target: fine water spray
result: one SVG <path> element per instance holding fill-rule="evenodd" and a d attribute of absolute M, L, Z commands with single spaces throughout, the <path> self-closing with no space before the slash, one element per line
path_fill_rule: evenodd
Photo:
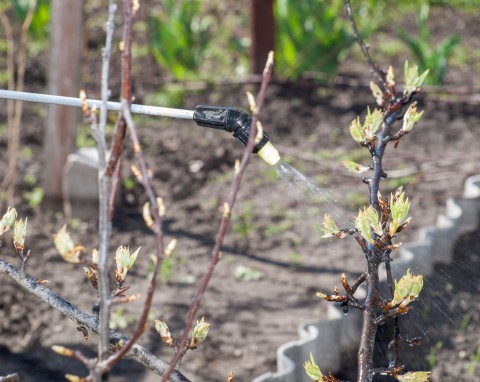
<path fill-rule="evenodd" d="M 252 122 L 250 115 L 242 110 L 230 107 L 211 106 L 203 105 L 197 106 L 194 110 L 190 110 L 133 104 L 131 104 L 131 112 L 133 113 L 167 117 L 192 120 L 196 122 L 198 126 L 207 127 L 226 131 L 230 133 L 240 142 L 245 146 L 247 146 L 250 134 L 250 130 Z M 0 98 L 31 102 L 44 103 L 77 107 L 82 107 L 83 101 L 90 107 L 94 106 L 101 107 L 103 101 L 88 99 L 84 101 L 78 98 L 23 92 L 4 90 L 0 90 Z M 267 133 L 263 133 L 263 137 L 254 147 L 252 152 L 257 154 L 269 164 L 273 166 L 279 162 L 280 156 L 278 152 L 271 143 Z M 121 104 L 116 102 L 106 102 L 107 109 L 116 111 L 120 110 Z"/>

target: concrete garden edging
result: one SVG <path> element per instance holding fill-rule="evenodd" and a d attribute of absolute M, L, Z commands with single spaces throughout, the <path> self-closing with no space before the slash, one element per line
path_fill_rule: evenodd
<path fill-rule="evenodd" d="M 277 349 L 277 372 L 269 372 L 255 378 L 252 382 L 310 382 L 302 366 L 312 352 L 321 370 L 327 370 L 333 373 L 340 371 L 341 365 L 342 353 L 354 351 L 358 347 L 360 338 L 361 316 L 359 312 L 351 309 L 348 315 L 344 315 L 334 304 L 328 304 L 327 319 L 299 325 L 298 329 L 299 339 L 284 344 Z M 454 245 L 460 236 L 476 229 L 479 224 L 480 200 L 480 174 L 467 178 L 464 185 L 464 193 L 462 197 L 447 199 L 445 213 L 438 216 L 436 225 L 421 229 L 418 242 L 405 244 L 400 248 L 398 257 L 392 263 L 392 268 L 395 279 L 401 277 L 409 267 L 414 274 L 431 275 L 437 262 L 447 264 L 452 260 Z"/>

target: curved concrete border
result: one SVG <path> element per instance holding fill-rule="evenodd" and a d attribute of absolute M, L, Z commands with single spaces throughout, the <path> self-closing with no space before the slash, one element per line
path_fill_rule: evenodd
<path fill-rule="evenodd" d="M 312 352 L 321 369 L 334 373 L 340 370 L 342 353 L 353 351 L 358 348 L 361 324 L 361 316 L 358 311 L 351 310 L 348 315 L 343 315 L 334 304 L 329 304 L 326 320 L 303 324 L 298 327 L 299 339 L 285 344 L 277 349 L 277 372 L 268 372 L 254 379 L 253 382 L 307 382 L 311 381 L 304 372 L 303 363 L 310 358 L 308 353 Z M 422 229 L 418 242 L 405 244 L 400 248 L 399 256 L 392 264 L 392 268 L 395 278 L 400 278 L 409 267 L 414 274 L 430 275 L 434 268 L 435 263 L 448 263 L 452 260 L 454 246 L 459 236 L 472 231 L 479 225 L 480 199 L 480 175 L 469 177 L 465 182 L 463 198 L 449 198 L 446 202 L 446 208 L 445 213 L 438 216 L 436 225 Z"/>

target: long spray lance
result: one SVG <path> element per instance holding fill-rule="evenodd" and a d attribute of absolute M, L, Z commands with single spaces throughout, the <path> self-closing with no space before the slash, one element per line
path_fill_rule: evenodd
<path fill-rule="evenodd" d="M 194 111 L 190 110 L 131 104 L 131 113 L 175 118 L 193 120 L 200 126 L 212 128 L 229 132 L 246 147 L 250 134 L 250 128 L 252 120 L 249 114 L 239 109 L 228 107 L 209 106 L 203 105 L 197 106 Z M 82 107 L 82 100 L 79 98 L 58 96 L 34 93 L 23 92 L 4 90 L 0 90 L 0 98 L 17 100 L 29 102 L 45 103 L 76 107 Z M 271 143 L 268 134 L 264 133 L 262 139 L 254 147 L 253 152 L 258 154 L 264 160 L 271 165 L 275 165 L 280 159 L 279 153 Z M 107 102 L 107 110 L 119 111 L 122 104 L 115 102 Z M 101 107 L 103 101 L 87 99 L 86 101 L 89 107 L 95 106 Z"/>

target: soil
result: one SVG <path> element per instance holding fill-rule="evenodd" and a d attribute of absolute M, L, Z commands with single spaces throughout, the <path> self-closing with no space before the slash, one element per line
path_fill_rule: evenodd
<path fill-rule="evenodd" d="M 184 357 L 180 370 L 193 380 L 225 381 L 231 369 L 237 381 L 247 381 L 276 367 L 275 350 L 285 342 L 296 339 L 297 326 L 304 322 L 325 318 L 326 305 L 315 297 L 316 290 L 331 291 L 339 283 L 342 271 L 352 279 L 364 270 L 365 263 L 360 250 L 353 240 L 330 243 L 322 241 L 317 228 L 325 212 L 331 212 L 332 205 L 321 201 L 325 199 L 342 208 L 341 217 L 350 218 L 367 200 L 367 189 L 359 177 L 347 173 L 338 162 L 342 159 L 366 160 L 369 154 L 355 145 L 348 132 L 349 122 L 374 102 L 367 87 L 324 88 L 309 82 L 271 84 L 261 116 L 263 125 L 283 159 L 311 179 L 319 188 L 313 195 L 291 190 L 289 182 L 279 178 L 275 169 L 253 156 L 246 174 L 223 249 L 223 254 L 197 315 L 212 323 L 206 342 Z M 196 127 L 185 121 L 139 117 L 137 123 L 145 154 L 153 174 L 153 185 L 168 207 L 165 228 L 166 240 L 178 239 L 177 249 L 162 273 L 150 320 L 161 319 L 168 323 L 174 336 L 181 334 L 188 308 L 200 278 L 206 270 L 224 203 L 228 195 L 235 160 L 242 156 L 242 149 L 229 134 Z M 465 178 L 477 173 L 480 112 L 477 104 L 451 98 L 440 100 L 432 90 L 417 100 L 426 113 L 421 122 L 396 148 L 390 147 L 385 157 L 386 170 L 409 172 L 408 177 L 387 179 L 382 193 L 388 194 L 401 183 L 411 199 L 412 224 L 402 237 L 402 241 L 415 240 L 421 227 L 435 224 L 437 215 L 444 210 L 446 198 L 461 195 Z M 422 347 L 405 349 L 409 367 L 432 368 L 432 381 L 477 381 L 480 376 L 479 355 L 480 347 L 479 258 L 480 242 L 473 232 L 459 241 L 453 264 L 439 267 L 431 278 L 427 278 L 425 295 L 417 302 L 415 311 L 403 320 L 407 337 L 419 330 L 424 338 Z M 50 281 L 50 288 L 86 312 L 90 312 L 96 298 L 80 267 L 64 262 L 54 249 L 52 236 L 67 222 L 75 240 L 91 249 L 97 246 L 97 220 L 70 219 L 61 212 L 41 207 L 29 208 L 25 195 L 33 186 L 25 175 L 34 175 L 40 185 L 42 177 L 42 140 L 45 124 L 45 109 L 37 105 L 25 105 L 22 141 L 23 155 L 18 164 L 16 207 L 21 217 L 28 216 L 27 247 L 33 250 L 26 271 L 32 276 Z M 22 381 L 62 381 L 66 373 L 85 375 L 85 370 L 78 363 L 57 356 L 49 348 L 55 344 L 79 349 L 89 355 L 94 355 L 96 342 L 93 334 L 87 343 L 73 324 L 2 275 L 2 293 L 0 299 L 0 375 L 18 371 Z M 144 293 L 154 239 L 141 218 L 141 209 L 146 199 L 140 184 L 126 182 L 114 220 L 112 250 L 120 245 L 141 246 L 141 255 L 127 277 L 133 293 Z M 257 86 L 250 84 L 229 84 L 184 94 L 182 108 L 194 108 L 197 104 L 232 105 L 246 109 L 245 90 L 257 91 Z M 112 372 L 111 381 L 153 381 L 159 378 L 132 361 L 124 360 Z M 147 62 L 136 70 L 136 102 L 141 103 L 160 81 L 160 74 L 153 72 Z M 115 323 L 126 335 L 133 331 L 142 300 L 121 307 Z M 139 342 L 167 362 L 172 355 L 170 349 L 164 347 L 152 326 Z M 43 72 L 32 68 L 45 67 L 46 56 L 39 56 L 29 64 L 28 72 L 33 74 L 26 91 L 44 91 Z M 94 99 L 99 71 L 98 51 L 90 52 L 88 68 L 97 71 L 84 80 Z M 480 43 L 469 15 L 463 14 L 465 23 L 464 36 L 471 48 L 480 48 Z M 449 85 L 461 86 L 471 82 L 469 70 L 454 71 Z M 131 146 L 127 143 L 123 177 L 130 180 Z M 1 250 L 2 259 L 18 264 L 8 243 Z M 0 137 L 0 161 L 6 163 L 6 135 Z M 343 74 L 358 72 L 358 63 L 349 72 L 348 63 L 342 69 Z M 5 108 L 1 108 L 0 119 L 6 121 Z M 356 362 L 346 354 L 345 363 Z"/>

